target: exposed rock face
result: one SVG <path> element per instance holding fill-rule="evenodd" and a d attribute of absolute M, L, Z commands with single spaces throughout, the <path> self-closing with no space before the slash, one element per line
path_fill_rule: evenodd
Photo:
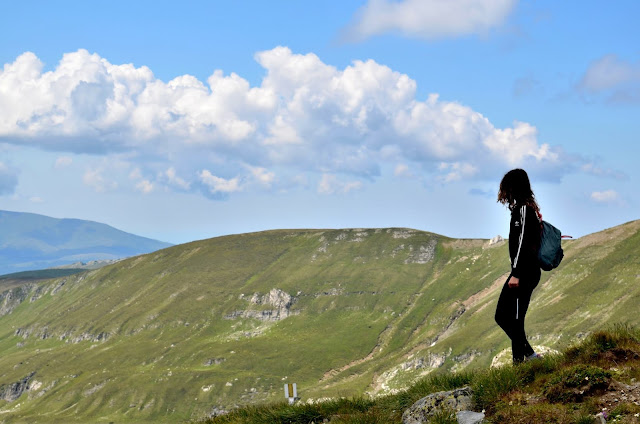
<path fill-rule="evenodd" d="M 425 264 L 434 259 L 435 255 L 435 249 L 437 244 L 437 240 L 432 240 L 426 245 L 419 246 L 419 248 L 414 250 L 413 246 L 410 246 L 410 250 L 409 257 L 405 260 L 405 264 L 413 263 L 418 264 Z"/>
<path fill-rule="evenodd" d="M 71 338 L 70 337 L 71 343 L 79 343 L 83 341 L 100 342 L 104 342 L 109 338 L 109 334 L 105 332 L 101 332 L 96 335 L 85 332 L 81 334 Z M 62 341 L 65 337 L 61 336 L 60 338 Z"/>
<path fill-rule="evenodd" d="M 484 420 L 485 416 L 483 413 L 479 413 L 470 411 L 462 411 L 457 413 L 457 418 L 458 424 L 480 424 L 485 422 Z"/>
<path fill-rule="evenodd" d="M 17 400 L 25 391 L 29 390 L 29 383 L 31 379 L 35 374 L 35 372 L 33 372 L 28 375 L 17 382 L 8 385 L 4 385 L 0 386 L 0 398 L 9 402 Z"/>
<path fill-rule="evenodd" d="M 28 283 L 16 288 L 0 293 L 0 317 L 9 314 L 18 306 L 27 299 L 28 295 L 32 292 L 36 285 L 31 283 Z"/>
<path fill-rule="evenodd" d="M 206 366 L 218 365 L 226 361 L 226 358 L 221 357 L 219 358 L 211 358 L 205 361 L 204 361 L 203 365 Z"/>
<path fill-rule="evenodd" d="M 428 358 L 422 357 L 416 358 L 402 364 L 401 367 L 402 370 L 416 370 L 424 368 L 434 369 L 438 368 L 443 365 L 446 359 L 446 355 L 442 354 L 437 354 L 429 353 Z"/>
<path fill-rule="evenodd" d="M 110 334 L 106 332 L 101 332 L 97 334 L 93 334 L 86 332 L 74 335 L 73 331 L 65 331 L 60 334 L 54 334 L 49 331 L 47 326 L 40 328 L 37 327 L 33 328 L 19 328 L 13 333 L 17 336 L 21 336 L 24 340 L 34 335 L 38 339 L 45 340 L 56 336 L 60 341 L 65 340 L 66 342 L 75 344 L 83 341 L 100 342 L 104 342 L 109 338 Z"/>
<path fill-rule="evenodd" d="M 491 245 L 495 245 L 503 242 L 504 240 L 504 238 L 500 235 L 498 235 L 491 239 L 490 239 L 488 244 L 491 246 Z"/>
<path fill-rule="evenodd" d="M 275 288 L 265 295 L 261 295 L 258 293 L 253 294 L 249 300 L 250 305 L 258 306 L 267 305 L 273 307 L 273 309 L 251 310 L 237 310 L 225 316 L 224 319 L 252 318 L 264 321 L 279 321 L 292 315 L 296 315 L 300 312 L 291 311 L 291 306 L 296 302 L 297 298 L 287 293 L 280 289 Z"/>
<path fill-rule="evenodd" d="M 403 413 L 402 420 L 402 424 L 420 424 L 427 423 L 430 418 L 436 413 L 445 409 L 457 412 L 470 410 L 472 406 L 472 391 L 470 387 L 463 387 L 456 390 L 439 392 L 431 394 L 419 400 Z"/>
<path fill-rule="evenodd" d="M 395 239 L 407 239 L 411 237 L 415 234 L 414 230 L 407 229 L 393 230 L 389 229 L 388 228 L 387 233 L 392 232 L 392 237 Z"/>
<path fill-rule="evenodd" d="M 273 306 L 280 310 L 288 310 L 295 300 L 292 296 L 285 292 L 279 289 L 273 288 L 267 295 L 261 296 L 257 293 L 252 296 L 250 300 L 250 304 L 260 305 L 265 304 Z"/>

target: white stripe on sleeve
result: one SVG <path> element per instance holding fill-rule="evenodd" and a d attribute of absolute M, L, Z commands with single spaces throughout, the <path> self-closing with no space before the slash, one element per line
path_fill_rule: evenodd
<path fill-rule="evenodd" d="M 521 218 L 520 216 L 521 224 L 519 239 L 519 243 L 518 250 L 516 256 L 514 260 L 513 268 L 517 267 L 518 260 L 522 245 L 525 228 L 526 206 L 527 205 L 523 205 L 520 210 Z"/>

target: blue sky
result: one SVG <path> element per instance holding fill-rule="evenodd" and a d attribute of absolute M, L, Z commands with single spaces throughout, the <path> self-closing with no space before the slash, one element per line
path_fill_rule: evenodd
<path fill-rule="evenodd" d="M 508 212 L 494 200 L 501 176 L 512 167 L 526 168 L 545 217 L 568 234 L 580 236 L 639 218 L 637 197 L 640 120 L 640 6 L 639 2 L 475 0 L 346 0 L 317 2 L 253 1 L 4 2 L 0 20 L 0 205 L 3 209 L 101 221 L 130 232 L 175 243 L 221 235 L 278 228 L 410 227 L 456 237 L 491 237 L 508 232 Z"/>

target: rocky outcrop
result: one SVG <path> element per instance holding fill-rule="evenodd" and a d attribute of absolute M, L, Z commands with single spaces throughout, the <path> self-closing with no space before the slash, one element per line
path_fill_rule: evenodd
<path fill-rule="evenodd" d="M 204 364 L 202 365 L 207 366 L 218 365 L 226 361 L 226 358 L 221 357 L 219 358 L 210 358 L 202 363 Z"/>
<path fill-rule="evenodd" d="M 10 402 L 17 400 L 25 391 L 29 390 L 29 385 L 30 381 L 35 374 L 35 372 L 31 372 L 31 373 L 17 382 L 11 384 L 5 385 L 0 386 L 0 399 Z"/>
<path fill-rule="evenodd" d="M 433 260 L 435 256 L 435 249 L 437 244 L 437 240 L 431 240 L 428 244 L 419 246 L 416 250 L 413 246 L 409 246 L 409 255 L 404 264 L 425 264 Z"/>
<path fill-rule="evenodd" d="M 292 311 L 291 307 L 296 302 L 297 298 L 287 293 L 280 289 L 274 288 L 268 293 L 264 295 L 257 293 L 254 294 L 248 299 L 251 309 L 243 310 L 237 310 L 224 316 L 225 319 L 250 318 L 256 319 L 262 321 L 278 321 L 286 318 L 292 315 L 297 315 L 300 311 Z M 271 309 L 262 309 L 261 306 L 267 306 Z M 245 295 L 241 295 L 240 299 L 245 299 Z"/>
<path fill-rule="evenodd" d="M 71 343 L 79 343 L 83 341 L 102 342 L 106 341 L 109 337 L 109 333 L 105 332 L 101 332 L 97 334 L 93 334 L 85 332 L 81 333 L 81 334 L 67 338 L 67 341 Z M 59 338 L 63 341 L 65 339 L 64 335 Z"/>
<path fill-rule="evenodd" d="M 497 235 L 488 241 L 487 245 L 490 246 L 492 246 L 500 244 L 505 241 L 503 237 L 501 235 Z"/>
<path fill-rule="evenodd" d="M 402 420 L 402 424 L 420 424 L 427 423 L 432 416 L 440 411 L 447 410 L 454 412 L 466 411 L 471 409 L 472 405 L 472 390 L 469 386 L 449 391 L 444 391 L 431 394 L 419 400 L 403 413 Z"/>
<path fill-rule="evenodd" d="M 407 229 L 398 229 L 394 230 L 390 229 L 387 229 L 387 233 L 391 233 L 393 238 L 396 239 L 407 239 L 413 236 L 416 232 L 415 230 Z"/>
<path fill-rule="evenodd" d="M 456 416 L 458 424 L 480 424 L 485 422 L 484 420 L 485 416 L 484 413 L 480 413 L 469 411 L 459 411 Z"/>
<path fill-rule="evenodd" d="M 424 368 L 434 369 L 438 368 L 443 365 L 446 359 L 446 355 L 440 354 L 429 353 L 427 357 L 422 357 L 416 358 L 406 362 L 401 365 L 401 369 L 404 371 L 409 370 L 416 370 Z"/>
<path fill-rule="evenodd" d="M 100 342 L 104 342 L 109 338 L 110 334 L 106 332 L 102 332 L 95 334 L 84 332 L 79 334 L 75 334 L 71 331 L 65 331 L 61 334 L 57 334 L 50 332 L 47 326 L 39 328 L 18 328 L 13 335 L 19 336 L 26 339 L 32 336 L 38 339 L 44 340 L 55 337 L 62 341 L 75 344 L 83 341 Z"/>
<path fill-rule="evenodd" d="M 36 286 L 36 285 L 32 283 L 28 283 L 16 288 L 9 290 L 0 293 L 0 317 L 9 314 L 17 307 L 28 298 L 30 294 Z"/>
<path fill-rule="evenodd" d="M 21 304 L 27 300 L 32 303 L 38 300 L 49 293 L 53 296 L 66 285 L 70 281 L 68 277 L 57 280 L 55 286 L 47 283 L 36 283 L 32 282 L 22 284 L 18 287 L 13 288 L 0 293 L 0 317 L 9 314 Z M 85 277 L 81 275 L 71 281 L 80 282 Z"/>

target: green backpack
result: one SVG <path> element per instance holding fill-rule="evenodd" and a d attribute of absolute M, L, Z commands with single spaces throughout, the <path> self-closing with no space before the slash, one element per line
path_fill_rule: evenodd
<path fill-rule="evenodd" d="M 564 254 L 561 244 L 562 236 L 561 231 L 546 221 L 541 221 L 542 228 L 540 248 L 538 254 L 538 259 L 541 270 L 548 271 L 558 267 L 563 258 Z"/>

